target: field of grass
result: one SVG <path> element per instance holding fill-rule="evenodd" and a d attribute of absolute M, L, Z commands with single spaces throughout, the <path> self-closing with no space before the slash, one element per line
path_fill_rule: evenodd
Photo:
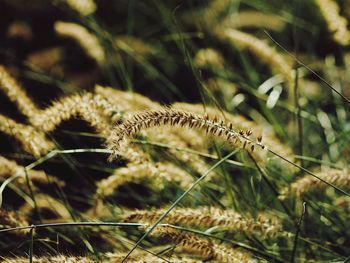
<path fill-rule="evenodd" d="M 0 0 L 0 262 L 18 262 L 350 262 L 350 173 L 348 169 L 350 154 L 350 2 L 330 0 L 190 0 L 186 1 L 90 0 Z"/>

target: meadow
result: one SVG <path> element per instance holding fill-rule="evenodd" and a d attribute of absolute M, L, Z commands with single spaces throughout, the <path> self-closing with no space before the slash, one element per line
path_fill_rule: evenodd
<path fill-rule="evenodd" d="M 0 0 L 0 262 L 22 262 L 268 262 L 350 262 L 350 174 L 348 168 L 350 149 L 350 51 L 350 2 L 331 0 L 191 0 L 187 1 L 87 0 Z"/>

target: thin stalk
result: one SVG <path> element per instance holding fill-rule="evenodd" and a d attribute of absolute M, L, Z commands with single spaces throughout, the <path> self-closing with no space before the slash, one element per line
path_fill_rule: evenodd
<path fill-rule="evenodd" d="M 137 144 L 150 145 L 154 146 L 168 149 L 172 149 L 198 155 L 199 156 L 212 159 L 215 160 L 220 160 L 220 157 L 216 155 L 209 154 L 207 153 L 201 152 L 187 148 L 179 147 L 157 142 L 141 140 L 140 140 L 135 139 L 131 141 Z M 232 160 L 226 160 L 225 162 L 230 164 L 233 165 L 241 167 L 251 168 L 253 168 L 241 162 L 236 161 Z"/>
<path fill-rule="evenodd" d="M 298 155 L 303 156 L 303 151 L 304 153 L 303 146 L 303 125 L 301 115 L 301 108 L 299 102 L 299 98 L 298 79 L 298 70 L 296 67 L 295 72 L 294 91 L 294 95 L 296 111 L 297 130 L 298 134 Z M 304 160 L 302 159 L 300 159 L 301 166 L 304 166 Z"/>
<path fill-rule="evenodd" d="M 286 162 L 298 168 L 308 174 L 316 178 L 329 186 L 330 186 L 339 192 L 345 195 L 350 197 L 350 193 L 347 192 L 343 190 L 331 183 L 330 183 L 323 179 L 318 176 L 307 169 L 291 161 L 279 154 L 270 149 L 267 149 L 267 151 L 268 151 L 274 155 L 280 158 Z"/>
<path fill-rule="evenodd" d="M 290 262 L 293 263 L 295 262 L 295 256 L 297 248 L 297 246 L 299 235 L 301 228 L 302 223 L 306 212 L 306 202 L 303 202 L 303 208 L 302 213 L 297 224 L 297 228 L 294 240 L 294 243 L 291 258 Z"/>
<path fill-rule="evenodd" d="M 265 30 L 264 29 L 264 33 L 277 45 L 285 52 L 296 61 L 299 65 L 304 67 L 313 74 L 325 84 L 329 88 L 334 92 L 340 96 L 343 100 L 350 104 L 350 99 L 345 96 L 336 89 L 325 79 L 308 66 L 301 61 L 295 56 L 285 48 L 279 43 Z"/>
<path fill-rule="evenodd" d="M 29 179 L 27 170 L 24 167 L 23 171 L 25 175 L 26 183 L 29 190 L 29 195 L 33 202 L 34 206 L 34 208 L 35 212 L 40 220 L 41 220 L 41 218 L 38 208 L 34 193 L 34 191 L 33 190 Z"/>
<path fill-rule="evenodd" d="M 326 165 L 326 166 L 338 169 L 344 169 L 344 167 L 342 167 L 333 163 L 326 161 L 311 157 L 307 156 L 303 156 L 295 155 L 294 157 L 297 159 L 301 159 L 315 163 L 322 164 L 322 165 Z"/>

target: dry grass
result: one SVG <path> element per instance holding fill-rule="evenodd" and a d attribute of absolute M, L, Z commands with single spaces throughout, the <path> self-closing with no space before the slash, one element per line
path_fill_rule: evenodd
<path fill-rule="evenodd" d="M 6 1 L 0 9 L 6 34 L 1 35 L 0 100 L 0 257 L 2 262 L 150 262 L 322 262 L 347 261 L 350 253 L 349 210 L 349 124 L 348 103 L 350 80 L 347 76 L 349 33 L 347 4 L 329 0 L 281 2 L 215 0 L 183 3 L 179 6 L 166 2 L 121 1 L 117 3 L 88 0 L 67 0 L 28 5 L 21 1 Z M 317 61 L 317 73 L 298 60 L 310 62 Z M 295 53 L 287 55 L 280 47 Z M 23 17 L 23 21 L 15 20 L 11 17 Z"/>

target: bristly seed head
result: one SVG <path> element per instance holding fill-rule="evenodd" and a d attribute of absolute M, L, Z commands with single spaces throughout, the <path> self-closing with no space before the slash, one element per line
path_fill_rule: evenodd
<path fill-rule="evenodd" d="M 257 144 L 263 148 L 265 147 L 261 144 L 261 140 L 257 143 L 248 137 L 252 134 L 251 130 L 244 131 L 242 130 L 237 131 L 233 129 L 232 123 L 226 123 L 217 117 L 211 119 L 207 114 L 203 116 L 197 115 L 191 112 L 187 112 L 166 107 L 160 110 L 146 111 L 135 115 L 129 119 L 125 120 L 124 123 L 116 126 L 108 140 L 108 147 L 117 154 L 121 146 L 121 143 L 135 136 L 141 130 L 158 126 L 163 126 L 168 125 L 173 126 L 177 126 L 200 129 L 206 132 L 206 134 L 210 134 L 214 136 L 219 137 L 231 143 L 236 144 L 241 143 L 240 145 L 245 149 L 250 143 Z M 254 147 L 250 148 L 254 150 Z"/>

